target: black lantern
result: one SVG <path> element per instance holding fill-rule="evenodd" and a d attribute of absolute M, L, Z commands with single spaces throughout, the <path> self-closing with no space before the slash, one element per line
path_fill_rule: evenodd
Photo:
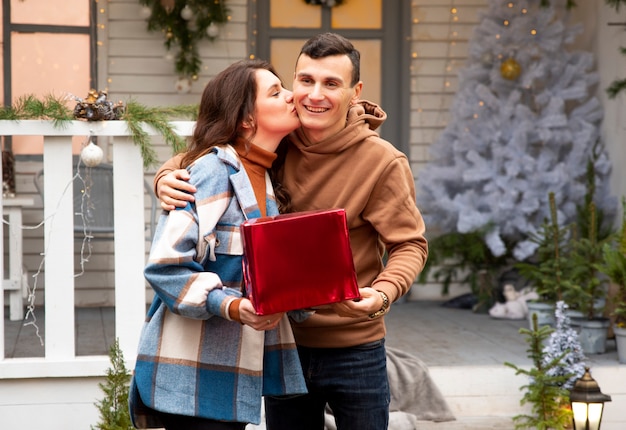
<path fill-rule="evenodd" d="M 611 401 L 611 397 L 602 393 L 597 383 L 591 376 L 588 367 L 586 367 L 584 375 L 578 379 L 570 392 L 570 399 L 573 415 L 573 424 L 575 430 L 599 430 L 602 418 L 603 408 L 605 402 Z"/>

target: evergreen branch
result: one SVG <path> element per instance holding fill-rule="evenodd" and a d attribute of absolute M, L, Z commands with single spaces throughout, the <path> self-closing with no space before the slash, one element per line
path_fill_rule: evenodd
<path fill-rule="evenodd" d="M 622 90 L 626 89 L 626 78 L 622 79 L 618 79 L 612 82 L 610 85 L 606 90 L 607 94 L 608 94 L 609 98 L 614 99 Z"/>
<path fill-rule="evenodd" d="M 151 32 L 162 32 L 164 36 L 164 46 L 169 51 L 175 48 L 178 52 L 175 64 L 175 70 L 179 75 L 194 79 L 200 73 L 202 61 L 197 48 L 198 43 L 205 39 L 214 40 L 216 36 L 208 31 L 211 25 L 228 22 L 230 10 L 226 7 L 225 0 L 202 1 L 198 0 L 175 0 L 170 8 L 166 8 L 161 0 L 139 0 L 140 4 L 150 8 L 150 15 L 147 19 L 147 30 Z M 181 14 L 184 8 L 192 9 L 192 17 L 187 20 Z"/>
<path fill-rule="evenodd" d="M 612 7 L 617 11 L 615 12 L 619 12 L 620 5 L 626 5 L 626 0 L 605 0 L 607 5 L 608 5 Z"/>
<path fill-rule="evenodd" d="M 35 95 L 30 94 L 21 97 L 17 99 L 12 107 L 2 107 L 0 110 L 0 120 L 14 120 L 39 119 L 52 120 L 55 127 L 61 127 L 73 119 L 73 113 L 66 105 L 67 99 L 58 97 L 51 94 L 45 96 L 43 100 L 39 100 Z"/>
<path fill-rule="evenodd" d="M 150 136 L 143 130 L 141 122 L 150 126 L 158 132 L 172 148 L 173 152 L 176 153 L 183 151 L 186 146 L 185 139 L 177 135 L 173 130 L 169 123 L 172 116 L 190 116 L 194 119 L 197 118 L 197 106 L 188 105 L 176 108 L 149 108 L 132 101 L 127 104 L 124 114 L 121 119 L 126 121 L 134 142 L 140 149 L 144 162 L 144 167 L 148 167 L 157 163 L 157 155 L 150 143 Z"/>
<path fill-rule="evenodd" d="M 569 10 L 577 6 L 575 0 L 567 0 L 566 5 L 566 9 Z M 551 6 L 551 4 L 550 0 L 541 0 L 540 2 L 540 6 L 546 8 Z"/>
<path fill-rule="evenodd" d="M 148 133 L 143 130 L 142 123 L 149 125 L 162 136 L 175 153 L 183 151 L 186 147 L 186 140 L 175 133 L 168 121 L 176 119 L 197 120 L 199 105 L 187 105 L 149 108 L 132 100 L 127 103 L 122 119 L 126 122 L 133 141 L 139 147 L 145 168 L 158 164 L 157 152 L 153 149 Z M 52 121 L 55 127 L 62 128 L 75 119 L 73 110 L 67 107 L 68 98 L 55 96 L 50 94 L 41 99 L 32 94 L 23 96 L 17 99 L 12 107 L 0 106 L 0 120 L 28 120 L 39 119 Z"/>
<path fill-rule="evenodd" d="M 116 337 L 114 344 L 110 347 L 109 354 L 111 366 L 106 372 L 106 382 L 97 384 L 105 396 L 95 404 L 100 414 L 100 420 L 96 426 L 91 426 L 91 430 L 133 430 L 128 404 L 129 390 L 131 375 L 125 365 L 123 354 L 119 346 L 119 341 Z"/>
<path fill-rule="evenodd" d="M 540 429 L 544 430 L 562 428 L 571 418 L 571 412 L 564 405 L 569 397 L 569 392 L 562 387 L 568 376 L 558 375 L 551 375 L 549 371 L 558 365 L 564 354 L 555 358 L 547 363 L 544 363 L 543 344 L 554 330 L 549 326 L 538 326 L 536 313 L 533 317 L 532 330 L 520 328 L 519 333 L 524 335 L 529 346 L 527 350 L 528 357 L 532 360 L 534 366 L 528 370 L 519 367 L 509 362 L 503 363 L 508 367 L 515 369 L 517 375 L 523 374 L 529 378 L 529 383 L 519 388 L 525 392 L 519 405 L 531 404 L 532 415 L 526 414 L 520 414 L 513 417 L 515 424 L 515 429 Z"/>

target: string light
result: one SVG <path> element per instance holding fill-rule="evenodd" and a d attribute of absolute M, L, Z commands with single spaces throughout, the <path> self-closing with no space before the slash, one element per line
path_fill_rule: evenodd
<path fill-rule="evenodd" d="M 449 40 L 446 45 L 447 49 L 441 57 L 445 59 L 440 76 L 442 75 L 439 102 L 439 106 L 430 108 L 425 111 L 421 106 L 416 110 L 418 123 L 416 125 L 420 130 L 422 134 L 429 132 L 433 136 L 423 136 L 422 142 L 434 141 L 436 136 L 447 123 L 446 116 L 447 114 L 445 94 L 449 93 L 453 87 L 452 82 L 448 77 L 454 70 L 456 63 L 452 56 L 452 49 L 458 44 L 459 32 L 453 28 L 454 24 L 459 22 L 461 10 L 455 5 L 455 1 L 451 0 L 448 9 L 448 36 Z M 418 2 L 412 2 L 412 23 L 416 25 L 426 23 L 418 17 L 419 10 L 419 6 Z M 412 60 L 419 60 L 422 56 L 416 51 L 412 51 L 410 55 Z M 428 112 L 436 112 L 436 117 L 427 117 Z M 412 87 L 416 88 L 416 79 L 412 77 Z M 412 63 L 411 68 L 412 74 L 416 68 Z M 418 105 L 421 105 L 418 100 Z"/>

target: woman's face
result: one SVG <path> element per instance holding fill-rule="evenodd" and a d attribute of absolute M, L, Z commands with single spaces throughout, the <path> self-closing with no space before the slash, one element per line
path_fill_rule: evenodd
<path fill-rule="evenodd" d="M 255 116 L 254 120 L 256 127 L 256 132 L 253 138 L 253 143 L 266 149 L 274 151 L 282 138 L 300 126 L 300 122 L 297 115 L 293 101 L 292 93 L 283 87 L 279 78 L 268 70 L 259 68 L 256 72 L 257 88 Z"/>

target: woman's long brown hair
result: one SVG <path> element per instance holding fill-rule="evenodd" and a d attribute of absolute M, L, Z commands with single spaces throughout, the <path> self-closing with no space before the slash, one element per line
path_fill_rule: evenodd
<path fill-rule="evenodd" d="M 218 74 L 206 85 L 200 101 L 198 117 L 192 137 L 182 161 L 182 167 L 186 168 L 195 160 L 209 151 L 212 147 L 229 144 L 236 145 L 242 134 L 242 125 L 245 120 L 255 124 L 255 108 L 257 89 L 256 70 L 263 69 L 267 70 L 278 76 L 276 71 L 270 63 L 262 60 L 241 60 L 231 65 Z"/>
<path fill-rule="evenodd" d="M 218 74 L 206 85 L 201 98 L 197 122 L 193 134 L 181 163 L 181 167 L 186 168 L 201 156 L 209 152 L 212 147 L 230 144 L 234 146 L 242 143 L 242 125 L 244 120 L 256 124 L 255 117 L 255 109 L 257 89 L 256 70 L 265 69 L 278 76 L 277 72 L 271 64 L 262 60 L 241 60 L 231 65 Z M 278 205 L 281 212 L 290 212 L 290 197 L 287 191 L 276 180 L 275 172 L 281 168 L 284 160 L 284 152 L 288 143 L 286 137 L 281 143 L 279 149 L 279 157 L 274 163 L 270 174 L 272 178 Z"/>

